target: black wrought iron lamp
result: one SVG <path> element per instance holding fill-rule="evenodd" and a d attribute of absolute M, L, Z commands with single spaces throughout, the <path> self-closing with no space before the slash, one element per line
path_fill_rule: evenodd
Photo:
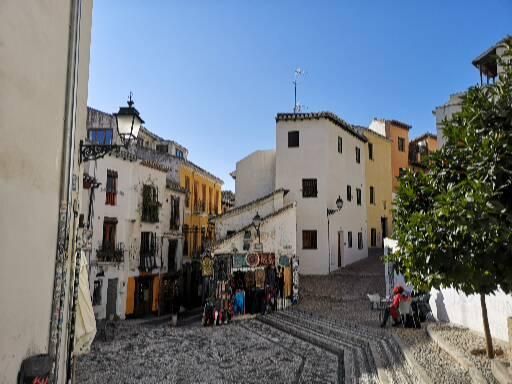
<path fill-rule="evenodd" d="M 260 234 L 261 217 L 260 216 L 258 212 L 257 212 L 253 219 L 253 221 L 252 223 L 254 227 L 256 230 L 258 238 L 258 243 L 261 243 Z"/>
<path fill-rule="evenodd" d="M 82 139 L 80 142 L 80 152 L 79 163 L 102 158 L 106 155 L 119 150 L 122 148 L 128 148 L 132 141 L 136 140 L 141 126 L 144 122 L 136 108 L 133 106 L 134 102 L 132 98 L 132 93 L 130 92 L 129 98 L 127 103 L 129 107 L 120 107 L 118 113 L 114 114 L 116 121 L 117 131 L 122 144 L 85 144 Z"/>

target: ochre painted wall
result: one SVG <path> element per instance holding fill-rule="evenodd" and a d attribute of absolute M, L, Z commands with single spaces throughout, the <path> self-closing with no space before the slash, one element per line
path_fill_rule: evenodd
<path fill-rule="evenodd" d="M 391 148 L 393 143 L 388 139 L 378 134 L 368 130 L 365 135 L 368 139 L 368 145 L 373 145 L 373 159 L 369 159 L 369 153 L 366 160 L 366 194 L 368 229 L 368 247 L 382 247 L 383 233 L 381 218 L 387 218 L 386 233 L 387 237 L 391 236 L 392 230 L 392 173 Z M 376 232 L 376 244 L 372 246 L 371 239 L 372 227 Z M 371 204 L 370 187 L 374 188 L 374 202 Z"/>
<path fill-rule="evenodd" d="M 188 228 L 189 232 L 185 234 L 188 245 L 188 252 L 185 256 L 192 257 L 194 249 L 200 252 L 202 241 L 201 228 L 208 232 L 208 216 L 220 214 L 222 209 L 221 198 L 221 183 L 217 180 L 208 176 L 185 164 L 180 165 L 180 186 L 188 190 L 188 200 L 186 197 L 184 223 Z M 197 236 L 192 232 L 195 227 L 197 227 Z M 201 204 L 204 203 L 204 210 Z"/>
<path fill-rule="evenodd" d="M 400 168 L 407 169 L 409 161 L 409 129 L 394 123 L 390 121 L 386 121 L 386 135 L 391 141 L 391 152 L 392 174 L 392 181 L 393 193 L 398 190 L 399 183 L 398 179 L 400 172 Z M 404 138 L 404 151 L 399 150 L 398 138 Z"/>

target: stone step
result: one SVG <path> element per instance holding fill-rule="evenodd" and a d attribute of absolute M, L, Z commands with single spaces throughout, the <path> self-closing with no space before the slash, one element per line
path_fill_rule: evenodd
<path fill-rule="evenodd" d="M 345 321 L 339 321 L 329 320 L 307 312 L 293 309 L 274 313 L 257 319 L 279 330 L 301 339 L 326 350 L 338 356 L 338 383 L 415 383 L 417 380 L 395 340 L 388 334 L 381 330 L 363 326 Z"/>

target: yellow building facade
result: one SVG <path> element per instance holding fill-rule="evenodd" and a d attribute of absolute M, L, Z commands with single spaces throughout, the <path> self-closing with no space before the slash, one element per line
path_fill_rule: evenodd
<path fill-rule="evenodd" d="M 368 147 L 366 163 L 366 184 L 367 188 L 366 195 L 368 238 L 368 244 L 369 248 L 382 248 L 384 238 L 392 235 L 392 194 L 393 190 L 392 161 L 391 155 L 392 149 L 392 141 L 381 135 L 373 131 L 366 129 L 361 132 L 368 138 Z"/>
<path fill-rule="evenodd" d="M 190 260 L 199 256 L 204 249 L 207 240 L 213 239 L 213 230 L 208 225 L 210 216 L 217 215 L 222 213 L 221 190 L 223 182 L 218 178 L 185 160 L 180 166 L 180 186 L 186 190 L 184 224 L 183 228 L 184 242 L 183 250 L 184 262 L 187 258 Z"/>

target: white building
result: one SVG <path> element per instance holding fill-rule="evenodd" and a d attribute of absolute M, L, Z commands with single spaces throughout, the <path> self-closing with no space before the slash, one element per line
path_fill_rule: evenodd
<path fill-rule="evenodd" d="M 236 170 L 230 174 L 235 180 L 235 206 L 244 205 L 265 195 L 272 193 L 275 189 L 276 155 L 275 150 L 260 150 L 254 152 L 237 162 Z"/>
<path fill-rule="evenodd" d="M 329 112 L 318 113 L 278 114 L 276 118 L 276 137 L 275 166 L 270 159 L 274 156 L 273 151 L 258 151 L 239 161 L 235 172 L 237 201 L 247 201 L 242 192 L 248 194 L 252 200 L 268 196 L 269 187 L 273 185 L 275 191 L 282 190 L 288 191 L 284 197 L 285 203 L 296 202 L 297 219 L 296 238 L 297 256 L 299 260 L 301 274 L 326 274 L 368 256 L 366 240 L 367 236 L 365 169 L 367 139 L 339 117 Z M 339 211 L 327 216 L 327 211 L 336 209 L 336 201 L 339 197 L 344 201 L 343 208 Z M 270 180 L 275 168 L 275 181 Z M 256 178 L 252 175 L 262 175 Z M 255 179 L 261 180 L 260 184 Z"/>
<path fill-rule="evenodd" d="M 512 36 L 507 36 L 488 49 L 471 62 L 479 70 L 480 76 L 480 81 L 481 85 L 487 84 L 495 82 L 497 77 L 502 73 L 503 69 L 496 59 L 503 56 L 506 48 L 505 45 L 507 42 L 512 43 Z M 462 103 L 462 98 L 465 94 L 465 92 L 461 92 L 450 95 L 448 102 L 438 107 L 432 112 L 436 119 L 437 138 L 438 142 L 438 148 L 441 148 L 444 144 L 443 127 L 443 123 L 445 119 L 449 120 L 456 113 L 461 111 Z"/>
<path fill-rule="evenodd" d="M 162 293 L 164 285 L 170 282 L 181 268 L 182 260 L 182 233 L 185 192 L 168 178 L 168 169 L 150 161 L 138 160 L 133 153 L 124 150 L 98 160 L 85 163 L 84 190 L 82 201 L 83 226 L 88 238 L 86 252 L 89 259 L 90 275 L 90 288 L 93 298 L 93 306 L 96 317 L 100 319 L 116 316 L 123 319 L 127 316 L 137 316 L 164 311 L 169 298 L 165 298 Z M 89 108 L 87 124 L 89 141 L 97 143 L 112 137 L 108 142 L 115 143 L 117 134 L 113 115 Z"/>

